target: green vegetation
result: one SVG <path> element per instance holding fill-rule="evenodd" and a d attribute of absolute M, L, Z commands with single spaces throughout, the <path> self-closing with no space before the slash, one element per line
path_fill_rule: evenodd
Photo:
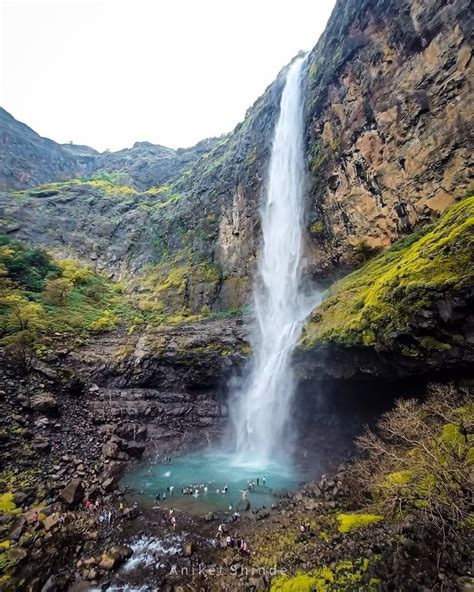
<path fill-rule="evenodd" d="M 81 186 L 88 187 L 99 192 L 105 197 L 120 197 L 125 198 L 133 196 L 139 193 L 133 188 L 124 184 L 127 178 L 127 174 L 121 171 L 115 171 L 113 172 L 102 172 L 88 178 L 87 177 L 61 182 L 48 183 L 31 190 L 28 193 L 33 196 L 41 196 L 48 192 L 60 191 L 72 187 L 77 187 Z"/>
<path fill-rule="evenodd" d="M 377 434 L 369 430 L 358 439 L 358 447 L 367 454 L 365 459 L 356 463 L 353 470 L 356 482 L 352 490 L 362 492 L 371 505 L 386 517 L 396 521 L 402 520 L 409 514 L 417 524 L 438 532 L 443 531 L 443 539 L 450 536 L 458 539 L 463 536 L 463 530 L 472 518 L 470 499 L 470 477 L 474 461 L 474 435 L 469 433 L 469 427 L 474 423 L 474 405 L 468 392 L 449 385 L 433 385 L 430 390 L 430 396 L 422 403 L 412 400 L 400 400 L 394 410 L 381 417 Z"/>
<path fill-rule="evenodd" d="M 314 62 L 310 64 L 309 71 L 309 75 L 312 81 L 313 81 L 317 78 L 318 72 L 319 69 L 317 64 Z"/>
<path fill-rule="evenodd" d="M 0 512 L 11 512 L 15 510 L 16 506 L 13 500 L 13 495 L 11 492 L 7 492 L 1 495 L 0 496 Z"/>
<path fill-rule="evenodd" d="M 356 590 L 360 592 L 375 592 L 377 589 L 378 580 L 368 578 L 367 571 L 369 564 L 369 560 L 365 558 L 359 558 L 352 561 L 341 561 L 337 563 L 331 568 L 327 566 L 323 566 L 308 572 L 298 572 L 293 576 L 283 575 L 276 578 L 272 581 L 271 592 L 352 592 Z"/>
<path fill-rule="evenodd" d="M 316 221 L 310 225 L 309 230 L 310 233 L 316 236 L 318 236 L 322 234 L 324 229 L 324 223 L 320 221 Z"/>
<path fill-rule="evenodd" d="M 61 341 L 65 338 L 82 339 L 91 333 L 113 329 L 120 320 L 126 321 L 140 313 L 133 310 L 132 302 L 124 296 L 120 285 L 111 282 L 87 268 L 81 267 L 71 260 L 54 261 L 47 252 L 38 248 L 29 248 L 23 243 L 0 235 L 0 344 L 6 346 L 11 355 L 26 365 L 31 352 L 39 354 L 49 349 L 55 340 Z"/>
<path fill-rule="evenodd" d="M 320 142 L 316 142 L 311 149 L 311 170 L 314 175 L 316 175 L 326 159 L 326 155 L 323 147 Z"/>
<path fill-rule="evenodd" d="M 211 293 L 217 287 L 220 277 L 220 269 L 213 263 L 206 261 L 194 261 L 192 252 L 184 250 L 171 257 L 166 257 L 158 264 L 147 269 L 145 276 L 139 279 L 141 291 L 138 301 L 138 308 L 145 313 L 148 321 L 155 323 L 177 324 L 194 320 L 199 320 L 210 315 L 209 310 L 203 310 L 199 301 L 193 302 L 190 298 L 190 293 L 194 287 L 200 287 Z"/>
<path fill-rule="evenodd" d="M 436 302 L 446 294 L 455 295 L 468 286 L 472 286 L 474 279 L 473 255 L 474 251 L 474 197 L 470 197 L 454 205 L 433 225 L 425 227 L 412 235 L 395 243 L 390 249 L 371 260 L 366 265 L 337 282 L 332 286 L 324 303 L 314 311 L 303 333 L 303 346 L 310 347 L 319 342 L 334 341 L 349 345 L 356 344 L 370 346 L 374 344 L 377 336 L 389 342 L 393 333 L 408 329 L 411 320 L 419 311 L 432 308 Z M 435 349 L 446 349 L 450 345 L 425 339 L 420 342 L 420 348 Z"/>
<path fill-rule="evenodd" d="M 374 514 L 359 514 L 355 513 L 349 514 L 342 514 L 338 514 L 337 518 L 339 525 L 338 529 L 340 533 L 344 534 L 349 532 L 355 529 L 359 529 L 376 523 L 382 520 L 384 518 L 382 516 Z"/>

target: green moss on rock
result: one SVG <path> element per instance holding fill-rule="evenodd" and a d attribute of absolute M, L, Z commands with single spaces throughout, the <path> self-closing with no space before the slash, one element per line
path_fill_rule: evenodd
<path fill-rule="evenodd" d="M 383 520 L 383 516 L 374 514 L 346 514 L 340 513 L 342 514 L 338 514 L 337 519 L 339 524 L 338 529 L 340 533 L 344 534 L 349 532 L 355 529 L 359 529 L 374 524 Z"/>
<path fill-rule="evenodd" d="M 373 346 L 378 339 L 389 343 L 393 334 L 408 330 L 411 322 L 416 314 L 433 308 L 436 303 L 446 295 L 454 296 L 474 284 L 474 197 L 470 196 L 453 206 L 433 225 L 425 227 L 416 233 L 396 243 L 388 250 L 333 285 L 325 302 L 314 311 L 303 333 L 303 345 L 308 348 L 319 342 L 333 341 L 348 345 Z M 426 337 L 420 340 L 419 347 L 428 350 L 444 350 L 450 348 L 450 344 L 440 342 L 433 338 Z"/>
<path fill-rule="evenodd" d="M 297 572 L 294 576 L 284 575 L 277 577 L 272 581 L 271 592 L 352 592 L 356 590 L 360 592 L 372 592 L 377 590 L 378 580 L 372 578 L 368 580 L 367 572 L 369 565 L 369 560 L 366 558 L 358 558 L 352 561 L 347 560 L 340 561 L 330 567 L 325 565 L 307 572 Z"/>

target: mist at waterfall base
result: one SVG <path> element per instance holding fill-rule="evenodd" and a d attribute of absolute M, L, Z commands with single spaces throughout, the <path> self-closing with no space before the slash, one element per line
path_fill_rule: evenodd
<path fill-rule="evenodd" d="M 318 294 L 306 295 L 302 289 L 301 274 L 304 181 L 305 177 L 303 133 L 302 83 L 301 76 L 304 58 L 298 58 L 289 66 L 281 98 L 279 115 L 275 129 L 265 194 L 261 212 L 262 244 L 253 296 L 255 327 L 251 341 L 253 356 L 246 370 L 247 376 L 239 387 L 231 392 L 230 417 L 235 441 L 234 448 L 228 443 L 220 451 L 214 450 L 188 455 L 174 459 L 172 465 L 158 464 L 151 468 L 142 466 L 125 478 L 124 482 L 152 496 L 167 494 L 172 486 L 173 506 L 190 511 L 212 507 L 226 511 L 239 509 L 243 490 L 252 507 L 270 507 L 278 491 L 293 491 L 308 478 L 292 460 L 293 429 L 291 423 L 291 406 L 295 392 L 295 381 L 291 361 L 305 319 L 320 298 Z M 195 494 L 183 495 L 182 490 L 191 489 Z M 249 491 L 249 479 L 255 484 Z"/>

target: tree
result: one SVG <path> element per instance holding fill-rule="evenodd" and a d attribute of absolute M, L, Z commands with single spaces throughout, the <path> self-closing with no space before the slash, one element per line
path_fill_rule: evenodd
<path fill-rule="evenodd" d="M 65 305 L 74 287 L 72 282 L 64 277 L 52 278 L 47 280 L 44 287 L 43 292 L 44 301 L 50 304 L 61 306 Z"/>
<path fill-rule="evenodd" d="M 14 333 L 20 331 L 28 331 L 35 333 L 45 328 L 45 322 L 46 314 L 44 308 L 39 304 L 31 302 L 18 294 L 13 293 L 5 296 L 0 299 L 0 305 L 6 306 L 8 311 L 6 317 L 5 327 L 8 333 Z"/>
<path fill-rule="evenodd" d="M 74 285 L 86 284 L 93 278 L 93 274 L 92 270 L 86 267 L 82 267 L 78 266 L 76 262 L 69 259 L 59 260 L 58 264 L 61 270 L 62 277 L 67 279 L 71 281 Z"/>

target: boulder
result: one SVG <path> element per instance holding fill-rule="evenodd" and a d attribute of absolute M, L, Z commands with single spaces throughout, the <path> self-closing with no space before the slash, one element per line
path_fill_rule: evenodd
<path fill-rule="evenodd" d="M 48 392 L 45 392 L 34 395 L 30 401 L 30 406 L 32 410 L 39 412 L 43 412 L 51 414 L 57 413 L 58 409 L 58 405 L 57 400 L 53 394 Z"/>
<path fill-rule="evenodd" d="M 248 499 L 243 499 L 239 501 L 237 508 L 239 512 L 248 511 L 250 508 L 250 503 Z"/>
<path fill-rule="evenodd" d="M 110 492 L 114 490 L 116 488 L 117 484 L 117 478 L 113 476 L 102 481 L 101 485 L 104 491 L 106 492 Z"/>
<path fill-rule="evenodd" d="M 19 491 L 14 494 L 13 499 L 14 502 L 17 507 L 19 507 L 23 505 L 27 499 L 31 497 L 31 494 L 30 494 L 26 492 Z"/>
<path fill-rule="evenodd" d="M 58 497 L 62 501 L 69 507 L 72 507 L 78 504 L 82 499 L 84 495 L 84 489 L 82 483 L 80 479 L 72 479 L 60 493 Z"/>
<path fill-rule="evenodd" d="M 99 564 L 99 568 L 103 570 L 110 571 L 114 569 L 117 565 L 116 558 L 108 553 L 104 553 L 101 558 L 101 560 Z"/>
<path fill-rule="evenodd" d="M 15 547 L 11 547 L 8 553 L 8 557 L 10 561 L 17 563 L 23 560 L 27 557 L 28 553 L 25 549 L 19 546 L 13 546 Z"/>
<path fill-rule="evenodd" d="M 39 453 L 45 453 L 49 451 L 51 447 L 51 443 L 49 439 L 47 437 L 43 436 L 37 436 L 31 441 L 31 445 L 34 450 Z"/>
<path fill-rule="evenodd" d="M 9 533 L 8 538 L 11 541 L 18 541 L 22 535 L 26 522 L 25 516 L 19 516 L 13 525 Z"/>
<path fill-rule="evenodd" d="M 460 591 L 463 592 L 474 592 L 474 578 L 470 576 L 464 576 L 457 578 L 457 583 Z"/>
<path fill-rule="evenodd" d="M 119 451 L 119 445 L 114 442 L 110 441 L 106 443 L 105 443 L 102 448 L 102 453 L 105 458 L 111 459 L 116 458 Z"/>
<path fill-rule="evenodd" d="M 107 551 L 102 554 L 100 563 L 99 564 L 99 568 L 108 571 L 110 571 L 116 568 L 126 561 L 133 554 L 133 550 L 129 547 L 122 545 L 115 545 Z"/>
<path fill-rule="evenodd" d="M 46 531 L 50 531 L 53 528 L 59 523 L 60 515 L 58 512 L 55 512 L 45 518 L 43 522 L 44 527 Z"/>

